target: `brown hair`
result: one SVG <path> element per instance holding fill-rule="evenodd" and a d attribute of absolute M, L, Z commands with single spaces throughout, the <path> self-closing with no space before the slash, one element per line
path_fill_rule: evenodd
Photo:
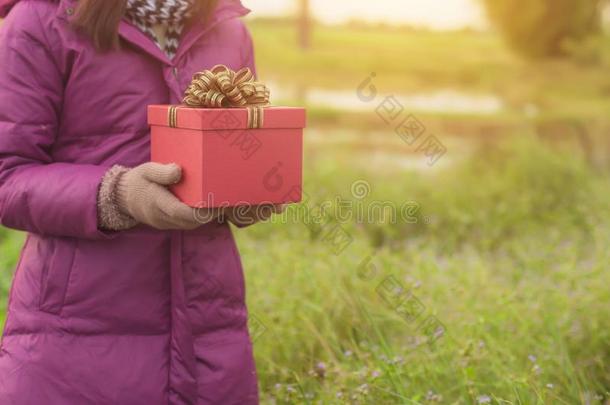
<path fill-rule="evenodd" d="M 91 38 L 96 48 L 102 51 L 113 49 L 118 47 L 119 43 L 118 30 L 119 24 L 124 14 L 127 0 L 80 0 L 72 23 L 75 28 Z M 195 0 L 196 11 L 194 19 L 207 20 L 217 5 L 218 0 Z"/>

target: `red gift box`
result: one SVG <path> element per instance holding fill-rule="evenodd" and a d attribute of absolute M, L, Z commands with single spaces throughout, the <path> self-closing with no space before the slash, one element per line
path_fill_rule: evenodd
<path fill-rule="evenodd" d="M 246 205 L 294 203 L 302 200 L 302 159 L 303 129 L 306 123 L 305 108 L 281 107 L 206 108 L 193 108 L 184 106 L 152 105 L 148 108 L 148 121 L 151 126 L 151 161 L 162 163 L 176 163 L 182 167 L 183 177 L 179 183 L 171 187 L 171 191 L 182 201 L 192 207 L 216 207 Z"/>

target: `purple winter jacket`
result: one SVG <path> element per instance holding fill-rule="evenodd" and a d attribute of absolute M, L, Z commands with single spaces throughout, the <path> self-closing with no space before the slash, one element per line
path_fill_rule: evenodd
<path fill-rule="evenodd" d="M 69 21 L 76 5 L 74 0 L 0 0 L 0 16 L 7 16 L 0 31 L 0 224 L 29 232 L 11 287 L 6 325 L 0 346 L 0 405 L 73 405 L 258 404 L 257 383 L 244 299 L 244 278 L 238 253 L 228 224 L 212 223 L 190 232 L 158 231 L 143 225 L 125 232 L 105 233 L 97 228 L 96 197 L 103 174 L 113 165 L 135 166 L 149 161 L 149 132 L 145 110 L 148 104 L 178 103 L 194 72 L 222 63 L 236 70 L 245 66 L 254 69 L 251 37 L 239 17 L 249 12 L 238 1 L 222 0 L 208 24 L 195 24 L 184 36 L 176 56 L 172 61 L 141 31 L 124 20 L 120 24 L 121 49 L 98 54 L 88 39 L 70 29 Z"/>

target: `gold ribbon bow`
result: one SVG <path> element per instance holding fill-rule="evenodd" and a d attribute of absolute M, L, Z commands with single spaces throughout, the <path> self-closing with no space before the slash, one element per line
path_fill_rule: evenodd
<path fill-rule="evenodd" d="M 266 85 L 254 80 L 254 76 L 249 68 L 243 68 L 236 72 L 223 65 L 216 65 L 210 70 L 205 70 L 195 74 L 186 92 L 182 103 L 189 107 L 208 108 L 223 108 L 246 107 L 248 111 L 248 128 L 261 128 L 264 123 L 264 112 L 263 107 L 269 104 L 270 92 Z M 176 126 L 177 118 L 177 106 L 170 107 L 169 116 L 170 126 Z"/>

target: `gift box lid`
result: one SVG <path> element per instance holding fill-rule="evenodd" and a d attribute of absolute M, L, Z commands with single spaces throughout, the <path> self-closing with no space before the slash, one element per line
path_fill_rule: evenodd
<path fill-rule="evenodd" d="M 301 129 L 306 127 L 306 109 L 301 107 L 288 107 L 278 106 L 239 108 L 194 108 L 181 105 L 149 105 L 148 110 L 148 124 L 154 126 L 163 126 L 197 130 L 210 131 L 256 128 L 267 129 Z"/>

